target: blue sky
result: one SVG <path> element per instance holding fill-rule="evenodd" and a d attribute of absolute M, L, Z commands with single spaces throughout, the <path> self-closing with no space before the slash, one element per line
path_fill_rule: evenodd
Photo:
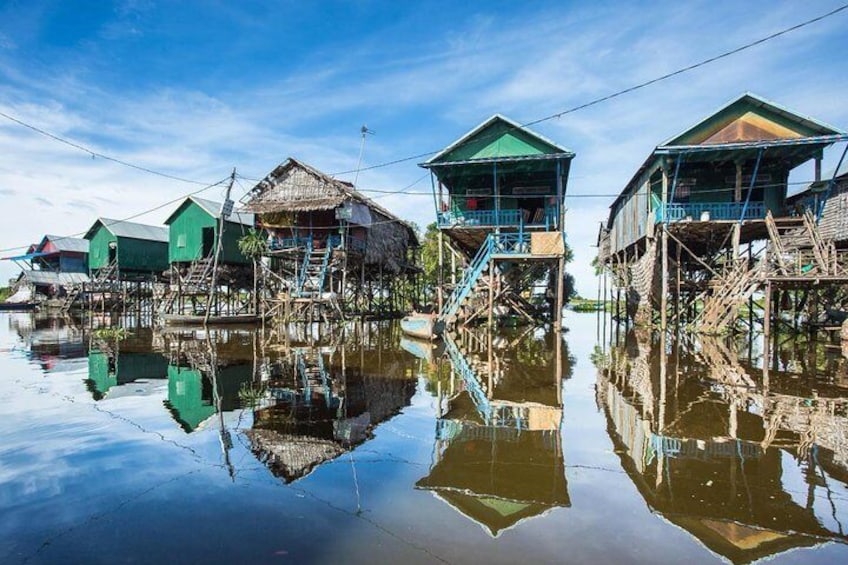
<path fill-rule="evenodd" d="M 497 111 L 525 123 L 696 62 L 839 6 L 840 1 L 778 2 L 656 2 L 649 5 L 608 2 L 410 2 L 36 1 L 0 2 L 0 110 L 100 152 L 178 176 L 214 183 L 236 167 L 243 176 L 259 178 L 291 154 L 329 173 L 355 169 L 362 123 L 377 132 L 366 143 L 364 166 L 440 149 Z M 583 111 L 537 125 L 536 130 L 577 152 L 568 187 L 568 237 L 576 255 L 572 266 L 581 294 L 594 295 L 597 285 L 589 267 L 598 226 L 612 200 L 653 147 L 747 90 L 841 128 L 848 129 L 847 11 L 826 20 L 714 64 Z M 85 231 L 97 216 L 124 217 L 195 189 L 193 185 L 152 176 L 85 154 L 0 119 L 0 193 L 6 204 L 0 229 L 0 249 L 35 241 L 43 234 Z M 429 182 L 415 160 L 360 173 L 360 189 L 395 190 L 419 181 L 410 191 L 427 192 Z M 432 199 L 425 194 L 373 195 L 390 210 L 423 226 L 434 219 Z M 165 208 L 139 220 L 160 223 L 171 210 Z M 16 273 L 13 264 L 1 262 L 3 280 Z M 252 184 L 244 180 L 235 190 L 239 196 Z M 204 195 L 219 199 L 222 189 L 215 188 Z M 793 178 L 807 179 L 812 173 L 801 169 Z M 831 150 L 824 165 L 836 161 Z"/>

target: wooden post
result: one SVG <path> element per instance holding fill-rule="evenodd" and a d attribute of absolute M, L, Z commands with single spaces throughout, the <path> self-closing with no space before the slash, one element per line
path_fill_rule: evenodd
<path fill-rule="evenodd" d="M 662 170 L 662 203 L 663 209 L 661 243 L 661 264 L 662 268 L 661 289 L 661 317 L 660 319 L 661 331 L 665 334 L 667 327 L 667 300 L 669 284 L 668 277 L 668 225 L 666 216 L 668 213 L 667 207 L 668 195 L 668 172 L 665 166 Z"/>
<path fill-rule="evenodd" d="M 443 309 L 443 286 L 444 282 L 443 273 L 444 256 L 443 239 L 443 234 L 441 230 L 438 231 L 438 275 L 437 280 L 438 284 L 437 293 L 437 300 L 438 312 L 441 316 Z"/>
<path fill-rule="evenodd" d="M 493 317 L 494 289 L 495 265 L 494 260 L 490 259 L 489 264 L 488 311 L 488 326 L 490 334 L 494 326 Z"/>
<path fill-rule="evenodd" d="M 767 378 L 769 369 L 770 357 L 771 331 L 772 283 L 768 280 L 766 288 L 764 299 L 763 338 L 763 368 L 764 378 Z"/>
<path fill-rule="evenodd" d="M 556 320 L 555 332 L 558 334 L 562 331 L 562 316 L 564 296 L 564 274 L 565 263 L 564 256 L 561 256 L 558 260 L 557 277 L 558 275 L 557 284 L 556 309 L 555 321 Z M 557 335 L 556 339 L 560 339 Z"/>

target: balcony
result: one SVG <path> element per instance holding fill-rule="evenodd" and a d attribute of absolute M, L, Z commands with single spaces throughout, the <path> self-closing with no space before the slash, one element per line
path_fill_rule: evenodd
<path fill-rule="evenodd" d="M 554 229 L 557 224 L 557 211 L 555 207 L 547 207 L 537 211 L 533 218 L 529 218 L 529 211 L 521 209 L 487 210 L 450 211 L 438 213 L 438 224 L 440 228 L 459 227 L 479 227 L 483 228 L 494 227 L 542 227 L 546 230 Z"/>
<path fill-rule="evenodd" d="M 749 202 L 746 207 L 744 202 L 712 202 L 690 203 L 676 203 L 668 204 L 664 207 L 655 208 L 655 219 L 658 224 L 666 220 L 670 222 L 689 221 L 732 221 L 765 219 L 766 213 L 766 207 L 764 201 Z"/>

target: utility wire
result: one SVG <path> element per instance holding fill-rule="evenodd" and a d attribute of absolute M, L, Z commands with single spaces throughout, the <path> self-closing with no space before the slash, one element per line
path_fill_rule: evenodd
<path fill-rule="evenodd" d="M 559 112 L 510 128 L 516 130 L 563 117 L 568 114 L 576 112 L 633 92 L 699 68 L 755 47 L 833 16 L 848 9 L 848 4 L 844 4 L 824 14 L 783 29 L 761 38 L 679 69 L 615 92 L 569 108 Z M 430 156 L 439 153 L 440 149 L 397 159 L 361 168 L 331 173 L 331 177 L 386 167 Z M 491 135 L 492 140 L 504 133 L 500 132 L 496 135 Z M 485 135 L 478 139 L 486 139 Z"/>
<path fill-rule="evenodd" d="M 848 4 L 844 4 L 826 13 L 786 28 L 717 55 L 660 76 L 547 116 L 521 124 L 511 129 L 524 128 L 561 117 L 647 87 L 739 53 L 828 18 L 848 9 Z M 202 185 L 202 181 L 192 180 L 131 163 L 127 161 L 98 152 L 80 144 L 47 131 L 1 111 L 0 116 L 53 140 L 84 152 L 94 157 L 102 159 L 150 174 L 186 183 Z M 366 167 L 333 173 L 329 176 L 337 176 L 382 168 L 430 156 L 441 151 L 436 150 L 384 162 Z M 224 182 L 220 181 L 213 184 L 205 185 L 202 189 L 119 221 L 125 221 L 154 211 L 192 194 L 196 194 Z M 28 247 L 28 245 L 0 249 L 0 253 Z M 247 180 L 254 180 L 247 177 L 241 177 Z"/>
<path fill-rule="evenodd" d="M 202 185 L 207 184 L 204 182 L 185 178 L 166 173 L 142 166 L 131 163 L 127 161 L 98 152 L 68 139 L 64 138 L 21 120 L 4 112 L 0 111 L 0 116 L 31 130 L 39 134 L 71 147 L 82 151 L 88 154 L 93 158 L 99 158 L 125 166 L 139 171 L 169 179 L 191 184 Z"/>
<path fill-rule="evenodd" d="M 190 196 L 196 195 L 212 188 L 220 185 L 229 180 L 229 175 L 223 179 L 215 183 L 203 187 L 199 189 L 182 195 L 178 197 L 158 205 L 152 208 L 147 209 L 124 218 L 104 223 L 108 228 L 108 226 L 131 220 L 159 210 L 182 200 Z M 60 241 L 64 239 L 79 237 L 85 235 L 88 231 L 84 231 L 55 238 L 53 241 Z M 31 243 L 23 245 L 0 249 L 0 253 L 29 248 Z"/>

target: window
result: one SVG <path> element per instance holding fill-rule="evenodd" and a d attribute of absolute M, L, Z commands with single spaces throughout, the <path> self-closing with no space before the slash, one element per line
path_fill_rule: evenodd
<path fill-rule="evenodd" d="M 176 244 L 178 248 L 185 248 L 186 246 L 186 234 L 178 234 L 177 240 L 177 244 Z"/>

